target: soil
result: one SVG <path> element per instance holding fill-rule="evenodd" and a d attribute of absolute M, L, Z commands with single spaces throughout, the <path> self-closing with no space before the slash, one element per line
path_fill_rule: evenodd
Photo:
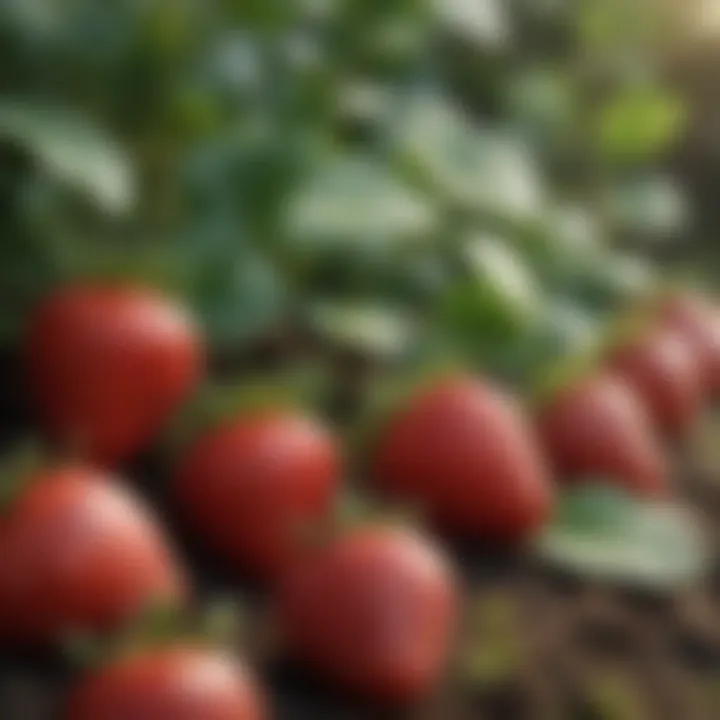
<path fill-rule="evenodd" d="M 274 702 L 274 717 L 280 720 L 707 720 L 720 716 L 720 562 L 702 586 L 679 591 L 673 596 L 642 593 L 628 589 L 591 584 L 543 567 L 529 556 L 455 545 L 452 549 L 463 571 L 466 585 L 466 625 L 457 645 L 456 657 L 444 687 L 421 707 L 390 711 L 369 707 L 328 687 L 282 659 L 265 633 L 253 632 L 244 641 L 245 652 L 258 665 Z M 29 657 L 0 649 L 0 719 L 5 720 L 53 720 L 59 713 L 74 671 L 58 657 Z M 259 590 L 236 581 L 223 565 L 200 551 L 174 527 L 204 599 L 229 594 L 243 598 L 253 628 L 269 628 L 267 603 Z M 681 492 L 716 546 L 720 547 L 720 464 L 717 474 L 709 467 L 679 473 Z M 7 354 L 0 356 L 0 436 L 8 447 L 29 428 L 30 414 L 15 360 Z M 358 358 L 340 356 L 338 377 L 343 379 L 331 404 L 340 422 L 357 401 L 358 380 L 367 368 Z M 141 489 L 157 498 L 162 498 L 161 472 L 150 458 L 128 471 Z M 278 348 L 264 347 L 250 364 L 266 367 L 277 360 Z"/>

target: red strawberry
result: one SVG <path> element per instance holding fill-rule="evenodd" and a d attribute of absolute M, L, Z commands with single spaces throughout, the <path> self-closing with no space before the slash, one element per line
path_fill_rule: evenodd
<path fill-rule="evenodd" d="M 453 574 L 434 546 L 411 532 L 385 527 L 366 527 L 351 531 L 331 541 L 295 565 L 284 578 L 279 591 L 279 616 L 281 631 L 291 654 L 319 674 L 353 691 L 373 699 L 393 703 L 411 702 L 432 691 L 440 680 L 456 627 L 457 600 Z"/>
<path fill-rule="evenodd" d="M 201 373 L 202 351 L 198 332 L 183 309 L 159 294 L 140 289 L 88 285 L 67 287 L 46 299 L 31 320 L 27 346 L 30 382 L 47 429 L 58 440 L 96 461 L 111 464 L 125 460 L 149 443 L 169 417 L 194 388 Z"/>
<path fill-rule="evenodd" d="M 177 601 L 185 596 L 184 580 L 152 516 L 131 491 L 97 470 L 78 465 L 47 469 L 30 478 L 28 483 L 0 518 L 0 637 L 23 643 L 49 643 L 66 633 L 81 630 L 102 631 L 113 629 L 158 600 Z"/>
<path fill-rule="evenodd" d="M 685 293 L 672 296 L 666 299 L 660 309 L 660 314 L 667 327 L 671 328 L 684 337 L 697 356 L 706 392 L 712 395 L 720 395 L 720 313 L 710 300 L 700 295 Z"/>
<path fill-rule="evenodd" d="M 640 397 L 655 425 L 662 434 L 669 437 L 681 436 L 691 430 L 702 409 L 704 396 L 700 365 L 696 355 L 683 337 L 675 331 L 660 330 L 634 342 L 617 349 L 610 358 L 610 368 L 626 381 Z"/>
<path fill-rule="evenodd" d="M 125 657 L 89 675 L 72 691 L 63 720 L 262 720 L 267 717 L 263 702 L 252 678 L 241 663 L 224 653 L 199 646 L 170 646 Z"/>
<path fill-rule="evenodd" d="M 640 399 L 624 380 L 608 375 L 598 375 L 569 386 L 543 405 L 539 413 L 537 427 L 545 449 L 558 472 L 569 480 L 590 476 L 601 477 L 642 495 L 659 495 L 666 492 L 668 480 L 666 463 L 662 448 L 653 432 L 651 421 Z"/>
<path fill-rule="evenodd" d="M 270 580 L 296 551 L 301 532 L 310 523 L 315 523 L 328 515 L 333 505 L 340 475 L 340 461 L 334 440 L 321 425 L 297 412 L 280 410 L 251 413 L 228 421 L 202 435 L 181 458 L 173 489 L 177 503 L 188 522 L 210 547 L 236 564 L 240 570 L 248 570 Z"/>
<path fill-rule="evenodd" d="M 513 398 L 487 384 L 468 377 L 457 376 L 439 382 L 418 394 L 381 429 L 371 462 L 371 470 L 381 489 L 395 497 L 419 503 L 441 527 L 455 533 L 503 542 L 517 542 L 534 533 L 548 518 L 552 504 L 552 491 L 530 427 Z"/>
<path fill-rule="evenodd" d="M 655 424 L 662 434 L 671 437 L 681 436 L 691 430 L 699 416 L 703 406 L 704 392 L 700 363 L 697 356 L 684 338 L 675 331 L 660 330 L 616 350 L 610 358 L 610 367 L 632 387 L 641 399 Z"/>

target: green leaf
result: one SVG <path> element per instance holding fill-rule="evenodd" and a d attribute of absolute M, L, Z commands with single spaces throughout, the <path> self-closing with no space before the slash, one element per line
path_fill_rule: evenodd
<path fill-rule="evenodd" d="M 649 176 L 626 181 L 612 188 L 607 201 L 608 215 L 619 229 L 640 236 L 648 242 L 664 241 L 670 236 L 676 235 L 686 224 L 689 213 L 686 199 L 681 189 L 671 178 L 660 176 Z"/>
<path fill-rule="evenodd" d="M 191 294 L 194 306 L 203 323 L 210 342 L 214 347 L 227 349 L 257 337 L 280 321 L 287 309 L 288 289 L 276 269 L 265 259 L 257 255 L 241 251 L 225 262 L 208 262 L 206 267 L 201 267 L 197 286 Z"/>
<path fill-rule="evenodd" d="M 639 501 L 613 486 L 588 485 L 565 491 L 560 498 L 556 519 L 538 540 L 537 549 L 541 557 L 554 565 L 592 579 L 663 590 L 669 590 L 698 580 L 708 568 L 709 557 L 695 521 L 675 505 Z"/>
<path fill-rule="evenodd" d="M 310 321 L 312 325 L 320 334 L 344 347 L 386 357 L 395 357 L 405 352 L 414 338 L 417 330 L 415 322 L 405 313 L 387 306 L 364 304 L 317 303 L 311 308 Z"/>
<path fill-rule="evenodd" d="M 427 95 L 414 98 L 407 106 L 397 126 L 396 145 L 399 159 L 407 174 L 425 189 L 443 201 L 470 211 L 515 222 L 538 217 L 542 209 L 543 195 L 538 169 L 529 149 L 517 138 L 501 131 L 478 127 L 470 118 L 439 97 Z"/>
<path fill-rule="evenodd" d="M 315 246 L 362 243 L 383 243 L 413 240 L 426 236 L 434 229 L 436 221 L 434 209 L 423 197 L 397 179 L 381 164 L 363 157 L 340 157 L 320 164 L 290 200 L 286 221 L 288 234 L 302 244 Z"/>
<path fill-rule="evenodd" d="M 508 45 L 511 35 L 510 21 L 505 4 L 502 0 L 434 0 L 434 9 L 441 23 L 445 24 L 451 31 L 480 45 L 484 48 L 502 48 Z"/>
<path fill-rule="evenodd" d="M 571 124 L 576 115 L 574 89 L 568 76 L 551 67 L 534 67 L 523 71 L 509 86 L 507 92 L 509 105 L 514 117 L 521 127 L 539 141 L 561 142 L 566 139 L 566 133 L 571 130 Z"/>
<path fill-rule="evenodd" d="M 541 311 L 543 300 L 540 290 L 531 271 L 518 253 L 497 238 L 484 236 L 473 239 L 464 247 L 463 258 L 465 266 L 469 271 L 469 279 L 454 284 L 442 301 L 441 314 L 446 325 L 477 340 L 515 337 L 537 322 Z"/>
<path fill-rule="evenodd" d="M 135 191 L 130 160 L 117 143 L 108 136 L 88 118 L 76 114 L 64 107 L 35 103 L 5 101 L 0 104 L 0 137 L 21 145 L 54 178 L 75 188 L 111 212 L 124 212 L 131 208 L 135 199 Z"/>
<path fill-rule="evenodd" d="M 547 309 L 543 316 L 540 343 L 542 347 L 542 360 L 547 363 L 588 351 L 597 341 L 600 329 L 600 324 L 597 319 L 578 303 L 561 297 L 552 299 L 548 304 Z"/>
<path fill-rule="evenodd" d="M 640 257 L 606 251 L 589 255 L 583 265 L 577 267 L 577 271 L 566 288 L 567 293 L 588 305 L 599 310 L 613 310 L 648 295 L 654 288 L 657 282 L 657 276 L 650 262 Z"/>
<path fill-rule="evenodd" d="M 515 234 L 509 239 L 522 250 L 523 255 L 529 259 L 535 269 L 549 285 L 557 290 L 568 276 L 572 276 L 592 258 L 602 251 L 605 245 L 602 229 L 594 215 L 582 205 L 567 204 L 554 207 L 546 212 L 532 232 Z"/>
<path fill-rule="evenodd" d="M 599 112 L 597 123 L 598 143 L 603 156 L 614 162 L 625 163 L 637 163 L 651 159 L 666 151 L 683 131 L 687 117 L 687 112 L 681 98 L 666 90 L 647 88 L 629 87 L 610 100 Z"/>

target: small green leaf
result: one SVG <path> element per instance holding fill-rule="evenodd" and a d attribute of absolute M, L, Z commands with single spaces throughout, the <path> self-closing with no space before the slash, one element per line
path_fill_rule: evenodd
<path fill-rule="evenodd" d="M 522 129 L 532 134 L 538 141 L 545 140 L 555 142 L 563 139 L 570 129 L 576 111 L 573 93 L 574 89 L 568 76 L 561 73 L 553 68 L 534 67 L 519 74 L 509 85 L 507 92 L 508 101 L 513 114 Z"/>
<path fill-rule="evenodd" d="M 74 187 L 100 204 L 104 209 L 114 212 L 125 212 L 133 206 L 135 192 L 130 160 L 120 147 L 88 118 L 75 114 L 66 108 L 40 104 L 6 101 L 0 104 L 0 136 L 23 146 L 51 176 Z"/>
<path fill-rule="evenodd" d="M 602 311 L 615 311 L 650 294 L 656 286 L 658 279 L 657 275 L 651 264 L 641 257 L 605 251 L 586 256 L 581 265 L 577 267 L 566 288 L 569 294 L 589 306 Z"/>
<path fill-rule="evenodd" d="M 538 320 L 543 302 L 540 290 L 531 271 L 516 252 L 497 238 L 485 236 L 474 239 L 464 247 L 464 260 L 470 274 L 468 281 L 455 283 L 442 301 L 441 314 L 447 326 L 463 333 L 469 333 L 476 339 L 515 336 L 529 328 Z"/>
<path fill-rule="evenodd" d="M 694 521 L 676 506 L 640 501 L 609 485 L 588 485 L 565 491 L 561 496 L 555 521 L 539 539 L 537 549 L 541 556 L 550 563 L 583 576 L 605 581 L 664 590 L 687 584 L 699 579 L 708 568 L 709 557 Z"/>
<path fill-rule="evenodd" d="M 619 94 L 605 105 L 599 113 L 597 123 L 598 141 L 603 155 L 612 161 L 633 163 L 648 160 L 666 151 L 673 142 L 677 140 L 684 128 L 687 113 L 681 99 L 668 91 L 650 88 L 641 88 L 631 87 Z"/>
<path fill-rule="evenodd" d="M 503 48 L 508 45 L 511 35 L 510 20 L 505 4 L 502 0 L 435 0 L 434 7 L 440 21 L 456 34 L 468 39 L 484 48 Z"/>
<path fill-rule="evenodd" d="M 434 229 L 436 220 L 434 210 L 427 200 L 397 179 L 382 164 L 360 157 L 344 157 L 330 160 L 316 168 L 290 200 L 286 220 L 287 234 L 298 242 L 311 246 L 364 243 L 370 242 L 381 243 L 415 240 L 426 236 Z"/>
<path fill-rule="evenodd" d="M 405 313 L 387 306 L 364 304 L 316 303 L 310 310 L 310 323 L 320 334 L 345 347 L 386 357 L 395 357 L 406 351 L 416 333 L 416 323 Z"/>
<path fill-rule="evenodd" d="M 687 201 L 681 189 L 672 179 L 661 176 L 650 176 L 626 181 L 614 187 L 609 193 L 607 203 L 607 211 L 611 220 L 619 229 L 641 237 L 648 242 L 660 242 L 676 234 L 685 224 L 689 215 Z"/>
<path fill-rule="evenodd" d="M 543 280 L 546 286 L 559 293 L 566 289 L 587 266 L 595 266 L 598 255 L 602 253 L 606 246 L 603 229 L 596 216 L 587 208 L 582 205 L 562 204 L 549 208 L 531 232 L 510 234 L 507 238 L 519 249 L 532 265 L 534 270 Z"/>
<path fill-rule="evenodd" d="M 267 259 L 253 253 L 240 250 L 227 260 L 211 260 L 199 265 L 197 283 L 191 294 L 191 299 L 198 314 L 202 321 L 212 346 L 219 349 L 235 349 L 242 343 L 262 335 L 281 320 L 287 309 L 288 289 L 277 269 Z"/>
<path fill-rule="evenodd" d="M 529 370 L 535 378 L 546 368 L 564 358 L 573 357 L 586 353 L 595 346 L 599 339 L 601 323 L 581 305 L 566 298 L 558 297 L 549 300 L 536 337 L 537 348 L 534 358 L 534 366 Z"/>

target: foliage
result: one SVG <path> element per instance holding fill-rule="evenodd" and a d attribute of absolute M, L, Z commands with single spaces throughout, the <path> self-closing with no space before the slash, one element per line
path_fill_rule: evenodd
<path fill-rule="evenodd" d="M 596 326 L 595 318 L 644 288 L 642 261 L 615 254 L 618 243 L 645 251 L 647 241 L 676 235 L 686 214 L 676 187 L 654 175 L 654 165 L 682 131 L 685 109 L 657 72 L 654 36 L 641 14 L 621 10 L 629 3 L 436 0 L 306 0 L 289 4 L 278 0 L 24 1 L 14 0 L 0 6 L 0 194 L 3 240 L 0 244 L 0 331 L 3 343 L 17 339 L 30 305 L 52 285 L 83 275 L 132 275 L 183 294 L 201 316 L 217 351 L 236 347 L 297 316 L 319 317 L 317 307 L 325 306 L 321 327 L 387 355 L 390 327 L 423 327 L 430 338 L 441 334 L 477 361 L 522 377 L 530 364 L 548 360 Z M 634 73 L 613 61 L 632 51 Z"/>
<path fill-rule="evenodd" d="M 597 580 L 661 590 L 692 582 L 704 576 L 708 567 L 709 557 L 694 519 L 672 505 L 648 503 L 636 500 L 609 486 L 597 484 L 567 490 L 561 500 L 557 518 L 552 526 L 545 531 L 538 544 L 540 553 L 550 562 L 563 568 Z"/>

